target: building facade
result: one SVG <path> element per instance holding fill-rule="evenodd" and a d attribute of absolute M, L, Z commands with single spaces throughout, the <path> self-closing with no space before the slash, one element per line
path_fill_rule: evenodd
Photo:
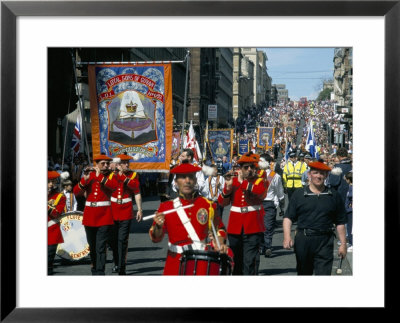
<path fill-rule="evenodd" d="M 334 98 L 340 106 L 345 106 L 352 107 L 352 92 L 353 88 L 352 83 L 352 76 L 353 72 L 352 65 L 352 48 L 335 48 L 333 61 L 334 63 Z"/>
<path fill-rule="evenodd" d="M 233 92 L 232 101 L 233 111 L 232 115 L 235 122 L 240 113 L 253 104 L 254 100 L 254 81 L 254 64 L 248 57 L 243 54 L 243 48 L 233 48 Z"/>
<path fill-rule="evenodd" d="M 253 79 L 253 87 L 254 93 L 253 100 L 253 104 L 257 105 L 261 103 L 266 101 L 267 96 L 267 92 L 271 90 L 268 87 L 268 81 L 266 63 L 267 57 L 265 52 L 257 50 L 257 48 L 242 48 L 242 52 L 244 56 L 245 56 L 252 62 L 254 66 Z"/>
<path fill-rule="evenodd" d="M 277 91 L 277 105 L 278 105 L 282 106 L 287 104 L 289 102 L 289 98 L 288 89 L 286 89 L 286 85 L 284 84 L 276 84 L 274 85 Z"/>

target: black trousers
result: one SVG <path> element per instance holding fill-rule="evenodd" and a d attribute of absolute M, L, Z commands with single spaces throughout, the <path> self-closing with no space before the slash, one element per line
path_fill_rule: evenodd
<path fill-rule="evenodd" d="M 105 275 L 106 253 L 106 244 L 110 228 L 108 224 L 107 226 L 93 227 L 89 226 L 85 226 L 86 235 L 90 250 L 90 256 L 92 264 L 92 275 Z"/>
<path fill-rule="evenodd" d="M 110 245 L 113 251 L 114 264 L 118 266 L 120 274 L 125 274 L 126 266 L 126 259 L 128 247 L 128 242 L 131 223 L 131 220 L 124 220 L 122 221 L 114 221 L 114 225 L 111 226 L 110 235 Z"/>
<path fill-rule="evenodd" d="M 276 226 L 276 216 L 277 210 L 273 201 L 265 201 L 264 199 L 263 203 L 263 207 L 265 211 L 264 220 L 264 224 L 266 229 L 264 233 L 263 247 L 264 251 L 266 249 L 271 249 L 272 247 L 272 241 Z"/>
<path fill-rule="evenodd" d="M 333 248 L 334 236 L 333 234 L 329 234 L 313 236 L 305 236 L 303 232 L 300 231 L 296 233 L 295 239 L 294 250 L 296 255 L 297 267 L 296 267 L 298 275 L 320 275 L 331 275 L 333 260 Z"/>
<path fill-rule="evenodd" d="M 53 264 L 55 257 L 58 244 L 54 244 L 52 245 L 48 245 L 48 275 L 52 275 L 53 273 Z"/>
<path fill-rule="evenodd" d="M 243 233 L 239 235 L 232 234 L 228 234 L 229 246 L 232 250 L 234 254 L 234 266 L 233 275 L 254 275 L 258 274 L 258 266 L 257 264 L 259 260 L 259 250 L 263 237 L 263 233 L 245 234 Z"/>

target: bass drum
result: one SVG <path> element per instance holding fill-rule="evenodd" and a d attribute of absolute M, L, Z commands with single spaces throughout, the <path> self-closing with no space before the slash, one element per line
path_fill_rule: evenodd
<path fill-rule="evenodd" d="M 60 219 L 60 227 L 64 241 L 63 243 L 58 244 L 56 254 L 62 258 L 67 260 L 76 261 L 80 260 L 84 258 L 89 255 L 90 251 L 86 236 L 86 232 L 82 223 L 83 217 L 83 212 L 79 211 L 72 211 L 70 212 L 63 213 Z"/>
<path fill-rule="evenodd" d="M 229 255 L 223 254 L 213 251 L 208 251 L 190 250 L 188 251 L 184 251 L 182 254 L 179 272 L 179 275 L 231 275 L 233 270 L 233 263 L 232 259 Z"/>

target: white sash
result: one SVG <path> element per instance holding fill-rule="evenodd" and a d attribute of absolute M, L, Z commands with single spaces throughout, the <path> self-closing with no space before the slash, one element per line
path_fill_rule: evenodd
<path fill-rule="evenodd" d="M 194 250 L 204 250 L 204 245 L 200 240 L 187 215 L 185 211 L 182 207 L 182 202 L 181 204 L 180 200 L 178 196 L 177 198 L 173 200 L 174 208 L 175 208 L 182 223 L 187 231 L 189 235 L 189 236 L 193 242 L 192 246 Z"/>

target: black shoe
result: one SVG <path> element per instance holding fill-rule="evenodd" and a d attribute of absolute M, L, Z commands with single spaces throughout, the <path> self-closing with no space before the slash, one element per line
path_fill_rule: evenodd
<path fill-rule="evenodd" d="M 120 270 L 122 271 L 119 271 L 118 275 L 126 275 L 126 271 L 124 270 Z"/>
<path fill-rule="evenodd" d="M 272 256 L 272 250 L 273 249 L 269 248 L 265 250 L 264 255 L 267 259 L 268 258 Z"/>
<path fill-rule="evenodd" d="M 48 268 L 48 275 L 53 275 L 54 273 L 54 272 L 53 268 Z"/>
<path fill-rule="evenodd" d="M 118 273 L 119 271 L 119 267 L 118 266 L 114 266 L 112 269 L 112 273 Z"/>

